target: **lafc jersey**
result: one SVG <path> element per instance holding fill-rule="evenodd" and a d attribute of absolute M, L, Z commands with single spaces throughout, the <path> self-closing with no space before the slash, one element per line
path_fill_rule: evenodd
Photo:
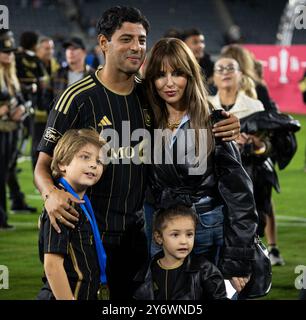
<path fill-rule="evenodd" d="M 78 300 L 93 300 L 97 299 L 97 292 L 99 288 L 100 276 L 100 272 L 92 228 L 82 209 L 77 204 L 75 207 L 79 214 L 79 220 L 74 229 L 69 228 L 62 224 L 59 224 L 62 233 L 58 234 L 51 225 L 49 217 L 45 209 L 40 218 L 39 247 L 40 262 L 44 263 L 44 254 L 50 253 L 62 255 L 64 260 L 63 263 L 73 295 Z M 45 284 L 44 289 L 47 288 L 50 290 L 50 285 L 47 281 L 46 277 L 42 277 Z"/>
<path fill-rule="evenodd" d="M 118 134 L 119 142 L 112 155 L 119 164 L 109 164 L 98 183 L 86 192 L 89 197 L 94 208 L 100 231 L 121 232 L 125 230 L 137 220 L 142 213 L 135 214 L 143 208 L 144 193 L 146 188 L 146 164 L 136 164 L 132 161 L 123 164 L 133 153 L 133 149 L 140 141 L 131 141 L 129 146 L 121 144 L 127 135 L 122 130 L 122 121 L 129 121 L 131 134 L 137 129 L 148 129 L 152 126 L 147 105 L 143 98 L 141 84 L 135 82 L 134 90 L 129 95 L 120 95 L 111 91 L 103 85 L 97 77 L 98 70 L 94 75 L 90 75 L 68 87 L 62 95 L 55 102 L 49 115 L 45 131 L 37 151 L 46 153 L 52 156 L 55 145 L 64 133 L 69 129 L 92 128 L 100 133 L 102 129 L 115 129 Z"/>

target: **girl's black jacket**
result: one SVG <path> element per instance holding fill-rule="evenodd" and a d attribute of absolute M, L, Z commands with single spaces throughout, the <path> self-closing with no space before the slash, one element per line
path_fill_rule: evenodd
<path fill-rule="evenodd" d="M 215 300 L 226 299 L 226 291 L 223 277 L 219 270 L 210 262 L 202 256 L 190 254 L 186 258 L 183 265 L 184 279 L 186 279 L 186 285 L 173 296 L 170 300 Z M 134 294 L 134 299 L 139 300 L 154 300 L 153 282 L 152 280 L 151 265 L 164 255 L 160 252 L 152 258 L 151 262 L 147 266 L 140 270 L 134 279 L 138 288 Z"/>

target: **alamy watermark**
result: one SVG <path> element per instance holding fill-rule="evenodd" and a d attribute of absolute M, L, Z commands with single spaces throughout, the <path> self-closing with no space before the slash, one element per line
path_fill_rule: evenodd
<path fill-rule="evenodd" d="M 193 129 L 176 129 L 175 134 L 169 129 L 154 129 L 153 133 L 145 129 L 137 129 L 130 132 L 130 121 L 122 121 L 121 131 L 121 135 L 115 129 L 109 128 L 101 130 L 100 137 L 107 141 L 107 144 L 103 146 L 104 155 L 106 155 L 103 160 L 104 164 L 128 164 L 132 162 L 134 164 L 170 164 L 185 165 L 188 169 L 189 175 L 202 175 L 207 170 L 208 142 L 208 129 L 200 129 L 197 131 Z"/>
<path fill-rule="evenodd" d="M 304 29 L 306 29 L 306 6 L 304 5 L 298 5 L 295 9 L 295 15 L 297 15 L 294 22 L 295 28 L 299 30 Z"/>
<path fill-rule="evenodd" d="M 299 265 L 295 267 L 295 273 L 298 274 L 300 274 L 296 277 L 295 282 L 295 288 L 299 290 L 304 289 L 306 289 L 306 266 L 302 265 Z"/>
<path fill-rule="evenodd" d="M 9 289 L 9 272 L 8 267 L 4 265 L 0 265 L 0 289 Z"/>
<path fill-rule="evenodd" d="M 0 29 L 9 29 L 9 12 L 8 7 L 4 5 L 0 5 Z"/>

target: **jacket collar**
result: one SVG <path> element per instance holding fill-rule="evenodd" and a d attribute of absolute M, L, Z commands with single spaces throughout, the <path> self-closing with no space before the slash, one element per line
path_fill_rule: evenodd
<path fill-rule="evenodd" d="M 253 99 L 244 94 L 242 91 L 239 91 L 234 105 L 230 110 L 230 113 L 237 115 L 238 118 L 242 118 L 248 116 L 252 114 L 260 111 L 264 111 L 262 104 L 259 100 Z M 209 99 L 215 108 L 216 109 L 222 109 L 220 98 L 219 94 L 218 93 L 214 96 L 210 96 Z"/>
<path fill-rule="evenodd" d="M 136 275 L 134 279 L 134 281 L 139 282 L 145 282 L 152 277 L 151 272 L 151 268 L 152 264 L 157 262 L 157 260 L 161 259 L 164 255 L 163 251 L 161 251 L 152 257 L 152 258 L 146 265 L 146 266 L 139 271 Z M 186 257 L 186 261 L 184 263 L 184 271 L 190 273 L 196 272 L 200 270 L 200 263 L 197 258 L 196 256 L 191 253 Z"/>

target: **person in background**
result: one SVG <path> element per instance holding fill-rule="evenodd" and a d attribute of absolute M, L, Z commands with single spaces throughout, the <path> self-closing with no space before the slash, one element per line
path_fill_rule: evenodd
<path fill-rule="evenodd" d="M 54 42 L 52 38 L 45 36 L 39 38 L 36 50 L 36 53 L 38 57 L 42 62 L 44 74 L 44 80 L 45 88 L 43 98 L 43 103 L 47 110 L 44 110 L 44 114 L 42 116 L 42 120 L 46 125 L 47 115 L 48 111 L 53 98 L 53 83 L 55 74 L 59 70 L 60 66 L 55 57 L 54 56 Z"/>
<path fill-rule="evenodd" d="M 14 228 L 8 222 L 8 218 L 6 202 L 6 186 L 10 165 L 14 158 L 17 148 L 18 132 L 20 123 L 22 120 L 25 113 L 24 101 L 22 96 L 19 82 L 16 73 L 14 52 L 16 49 L 13 34 L 10 30 L 0 30 L 0 230 L 8 230 Z M 13 191 L 20 196 L 23 195 L 20 191 L 18 183 L 17 185 L 17 189 Z"/>
<path fill-rule="evenodd" d="M 260 217 L 264 217 L 259 221 L 263 223 L 259 229 L 259 235 L 262 236 L 265 234 L 267 240 L 270 260 L 272 265 L 276 265 L 281 266 L 285 264 L 284 260 L 277 245 L 277 230 L 275 214 L 272 201 L 272 183 L 266 184 L 264 188 L 262 187 L 262 183 L 260 182 L 258 187 L 254 186 L 261 194 L 260 198 L 263 205 L 257 208 Z M 278 112 L 277 106 L 270 97 L 266 86 L 263 80 L 256 72 L 254 59 L 248 50 L 237 44 L 232 44 L 222 48 L 221 53 L 222 57 L 234 58 L 238 62 L 241 73 L 255 82 L 256 98 L 261 101 L 266 111 L 271 112 Z M 270 165 L 272 164 L 274 176 L 273 181 L 277 182 L 273 184 L 275 189 L 279 191 L 277 174 L 274 168 L 274 164 L 275 160 L 273 158 Z M 260 176 L 264 176 L 268 173 L 263 172 Z M 265 171 L 264 167 L 262 171 Z"/>
<path fill-rule="evenodd" d="M 21 85 L 22 93 L 26 101 L 30 101 L 31 105 L 34 110 L 34 114 L 29 119 L 30 123 L 28 124 L 29 128 L 29 132 L 32 137 L 31 155 L 32 159 L 32 167 L 34 171 L 37 160 L 37 155 L 36 150 L 37 144 L 41 137 L 41 125 L 40 120 L 41 114 L 46 110 L 43 104 L 44 84 L 44 72 L 42 62 L 36 54 L 36 49 L 39 37 L 36 32 L 26 31 L 20 35 L 20 41 L 21 51 L 16 53 L 16 61 L 17 75 Z"/>
<path fill-rule="evenodd" d="M 62 94 L 68 86 L 84 78 L 89 74 L 93 74 L 95 70 L 85 63 L 86 53 L 86 48 L 84 43 L 82 39 L 78 37 L 72 37 L 64 42 L 63 46 L 65 50 L 66 63 L 55 73 L 53 80 L 53 98 L 55 98 Z"/>
<path fill-rule="evenodd" d="M 213 75 L 214 62 L 212 61 L 210 56 L 206 50 L 205 37 L 203 33 L 199 29 L 195 28 L 191 28 L 191 29 L 184 30 L 182 35 L 182 39 L 187 45 L 191 50 L 195 56 L 203 71 L 205 78 L 207 81 L 209 83 Z"/>

